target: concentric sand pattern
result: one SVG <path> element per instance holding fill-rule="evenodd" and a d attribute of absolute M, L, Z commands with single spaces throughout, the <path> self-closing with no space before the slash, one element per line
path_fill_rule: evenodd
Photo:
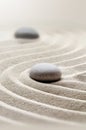
<path fill-rule="evenodd" d="M 15 39 L 13 42 L 8 41 L 0 42 L 0 119 L 3 123 L 5 121 L 12 122 L 17 122 L 29 123 L 30 121 L 59 123 L 71 122 L 75 123 L 79 123 L 81 122 L 86 123 L 86 48 L 85 43 L 86 45 L 86 33 L 84 32 L 72 32 L 56 33 L 57 32 L 49 34 L 48 33 L 42 36 L 41 34 L 41 38 L 38 41 L 30 43 L 20 44 L 22 43 L 17 43 Z M 50 83 L 52 84 L 41 83 L 31 79 L 28 74 L 30 70 L 31 67 L 36 64 L 41 62 L 45 62 L 54 64 L 59 66 L 63 74 L 62 79 L 58 82 Z"/>

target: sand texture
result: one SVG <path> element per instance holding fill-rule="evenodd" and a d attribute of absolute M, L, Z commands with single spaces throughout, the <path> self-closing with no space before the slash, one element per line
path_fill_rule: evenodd
<path fill-rule="evenodd" d="M 22 43 L 21 42 L 14 39 L 8 40 L 4 40 L 0 41 L 0 122 L 17 123 L 22 123 L 26 124 L 31 122 L 50 123 L 64 124 L 68 122 L 68 124 L 75 123 L 86 123 L 86 33 L 83 31 L 76 32 L 70 31 L 72 32 L 51 32 L 41 33 L 40 39 L 37 40 L 32 42 L 33 41 L 26 41 Z M 31 67 L 37 63 L 43 63 L 41 62 L 45 62 L 54 64 L 59 66 L 62 72 L 62 79 L 58 82 L 51 83 L 49 84 L 45 83 L 41 83 L 31 79 L 29 76 L 29 72 Z"/>

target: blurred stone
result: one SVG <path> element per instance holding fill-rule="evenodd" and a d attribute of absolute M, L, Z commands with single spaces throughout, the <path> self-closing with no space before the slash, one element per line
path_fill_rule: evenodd
<path fill-rule="evenodd" d="M 31 28 L 28 28 L 24 27 L 26 28 L 21 28 L 16 31 L 15 34 L 16 39 L 17 38 L 30 39 L 35 39 L 39 37 L 39 35 L 35 30 Z"/>

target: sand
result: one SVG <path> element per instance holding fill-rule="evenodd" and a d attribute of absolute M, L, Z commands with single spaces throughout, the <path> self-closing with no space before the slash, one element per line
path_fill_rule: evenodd
<path fill-rule="evenodd" d="M 22 42 L 11 37 L 9 37 L 9 39 L 4 38 L 4 39 L 0 41 L 0 124 L 4 123 L 15 124 L 20 124 L 37 123 L 65 125 L 78 124 L 85 124 L 86 122 L 86 32 L 84 31 L 76 31 L 54 32 L 50 31 L 52 32 L 43 32 L 39 34 L 41 34 L 40 39 L 32 41 L 24 41 Z M 41 83 L 33 80 L 29 77 L 29 73 L 30 69 L 34 64 L 39 63 L 43 63 L 41 62 L 45 62 L 54 64 L 59 66 L 62 72 L 62 78 L 59 82 L 49 83 L 51 84 Z"/>

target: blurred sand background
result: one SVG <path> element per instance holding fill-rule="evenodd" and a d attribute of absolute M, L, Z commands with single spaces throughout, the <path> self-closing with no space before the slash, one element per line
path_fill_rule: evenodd
<path fill-rule="evenodd" d="M 86 0 L 4 0 L 0 0 L 0 28 L 3 29 L 10 29 L 14 27 L 25 26 L 32 26 L 43 27 L 47 28 L 47 27 L 63 28 L 69 28 L 73 29 L 82 28 L 80 29 L 84 28 L 85 30 L 86 26 L 86 15 L 85 17 L 86 9 Z"/>

